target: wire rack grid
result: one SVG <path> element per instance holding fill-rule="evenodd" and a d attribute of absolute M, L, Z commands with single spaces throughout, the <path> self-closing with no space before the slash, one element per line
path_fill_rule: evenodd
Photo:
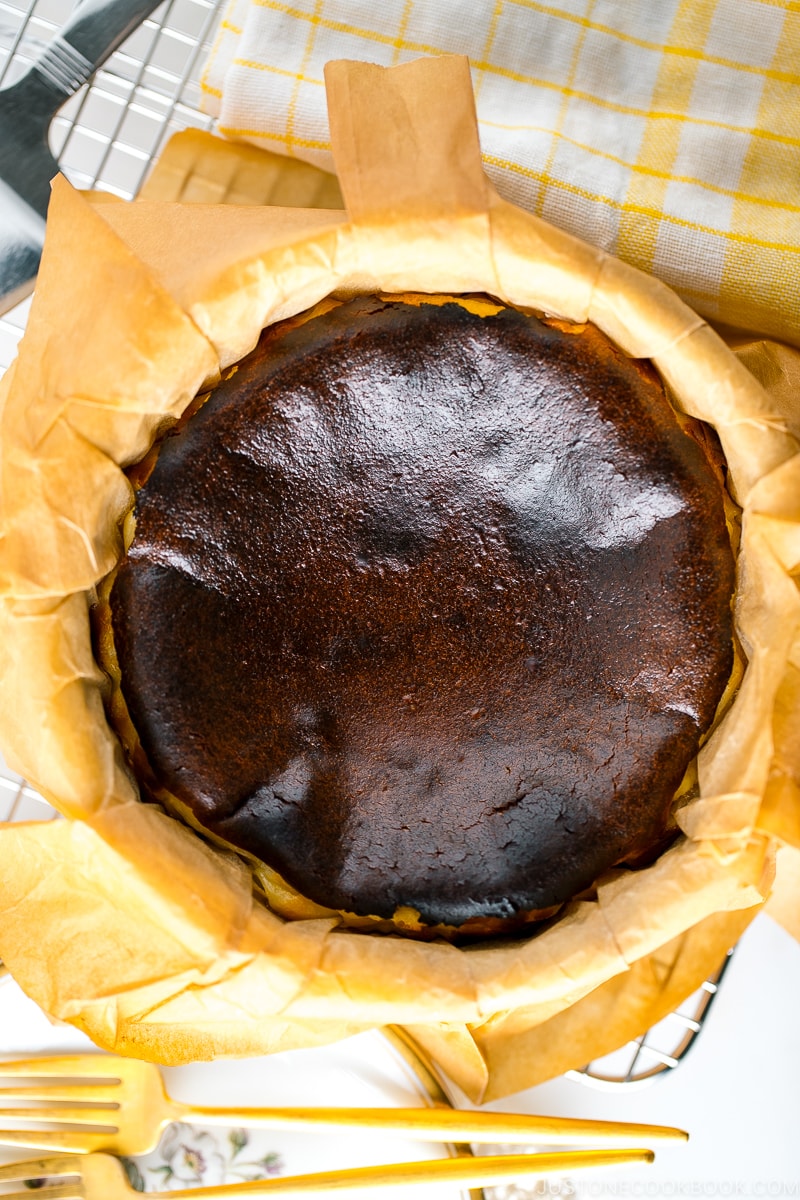
<path fill-rule="evenodd" d="M 189 128 L 212 129 L 212 119 L 200 110 L 200 75 L 227 0 L 168 0 L 136 30 L 86 85 L 62 107 L 51 127 L 51 148 L 66 176 L 79 188 L 98 188 L 130 200 L 136 195 L 150 168 L 172 133 Z M 597 1087 L 642 1086 L 675 1067 L 699 1033 L 724 971 L 724 965 L 692 997 L 640 1039 L 570 1075 L 574 1080 Z M 15 82 L 64 23 L 72 7 L 70 0 L 0 0 L 0 88 Z M 0 821 L 45 820 L 56 816 L 54 810 L 0 759 Z M 27 300 L 0 318 L 0 374 L 13 358 L 27 320 L 29 304 Z"/>
<path fill-rule="evenodd" d="M 51 126 L 51 148 L 65 175 L 79 188 L 105 190 L 128 200 L 134 197 L 167 140 L 176 131 L 188 128 L 210 129 L 213 120 L 201 111 L 199 77 L 227 0 L 168 0 L 128 38 L 85 87 L 64 105 Z M 14 83 L 63 24 L 73 7 L 69 0 L 0 0 L 0 88 Z M 0 373 L 10 364 L 27 320 L 29 304 L 27 300 L 0 318 Z"/>

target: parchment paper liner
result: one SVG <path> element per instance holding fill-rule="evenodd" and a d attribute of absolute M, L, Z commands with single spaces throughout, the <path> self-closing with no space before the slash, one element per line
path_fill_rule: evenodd
<path fill-rule="evenodd" d="M 18 360 L 2 383 L 2 486 L 0 705 L 7 760 L 72 820 L 2 829 L 4 871 L 0 887 L 0 953 L 26 991 L 54 1016 L 73 1022 L 110 1050 L 171 1062 L 313 1044 L 386 1023 L 407 1023 L 474 1099 L 516 1090 L 564 1069 L 564 1039 L 551 1046 L 536 1030 L 579 1023 L 576 1066 L 652 1013 L 666 989 L 641 986 L 654 962 L 670 962 L 669 977 L 691 992 L 700 964 L 732 941 L 770 890 L 776 839 L 800 846 L 797 729 L 800 651 L 800 465 L 797 406 L 788 394 L 769 395 L 719 338 L 665 286 L 498 199 L 482 172 L 466 60 L 446 57 L 390 69 L 336 62 L 326 72 L 334 149 L 347 212 L 152 203 L 93 203 L 56 180 L 39 285 Z M 157 435 L 219 371 L 252 349 L 263 326 L 304 310 L 326 295 L 373 291 L 481 292 L 576 322 L 593 320 L 629 354 L 653 359 L 679 407 L 716 427 L 728 462 L 731 491 L 744 510 L 735 621 L 749 664 L 736 701 L 699 755 L 700 796 L 679 814 L 685 836 L 647 870 L 614 872 L 599 883 L 597 900 L 577 902 L 537 937 L 464 948 L 347 932 L 330 919 L 285 922 L 252 901 L 250 876 L 238 860 L 208 846 L 174 820 L 139 802 L 102 710 L 102 676 L 92 659 L 87 612 L 95 587 L 120 553 L 119 521 L 132 497 L 121 468 L 139 459 Z M 634 997 L 616 1027 L 586 1037 L 586 1015 L 620 990 Z"/>

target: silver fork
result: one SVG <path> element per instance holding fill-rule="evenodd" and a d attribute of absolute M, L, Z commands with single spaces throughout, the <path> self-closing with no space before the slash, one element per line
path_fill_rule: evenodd
<path fill-rule="evenodd" d="M 51 181 L 60 169 L 48 146 L 48 131 L 54 115 L 140 23 L 155 10 L 163 0 L 81 0 L 65 24 L 18 81 L 0 91 L 0 313 L 23 297 L 38 269 Z"/>

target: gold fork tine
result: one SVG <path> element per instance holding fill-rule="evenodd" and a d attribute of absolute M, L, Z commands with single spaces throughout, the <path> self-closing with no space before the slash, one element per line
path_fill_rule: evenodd
<path fill-rule="evenodd" d="M 51 1077 L 57 1080 L 67 1077 L 94 1079 L 101 1080 L 105 1084 L 122 1082 L 114 1072 L 114 1066 L 117 1061 L 114 1057 L 99 1054 L 91 1055 L 80 1055 L 45 1057 L 20 1060 L 6 1060 L 0 1063 L 0 1077 Z"/>
<path fill-rule="evenodd" d="M 98 1105 L 88 1105 L 80 1107 L 45 1107 L 37 1104 L 35 1107 L 0 1108 L 0 1119 L 7 1119 L 24 1122 L 43 1122 L 82 1125 L 100 1125 L 110 1128 L 117 1128 L 115 1117 L 119 1107 L 102 1107 Z"/>
<path fill-rule="evenodd" d="M 86 1083 L 76 1085 L 44 1084 L 37 1083 L 29 1086 L 3 1087 L 0 1083 L 0 1104 L 10 1100 L 22 1100 L 41 1099 L 46 1102 L 63 1101 L 85 1102 L 95 1104 L 107 1104 L 119 1106 L 120 1094 L 120 1085 L 108 1087 Z"/>
<path fill-rule="evenodd" d="M 3 1193 L 3 1200 L 32 1200 L 32 1195 L 43 1200 L 84 1200 L 82 1188 L 79 1181 L 75 1181 L 71 1184 L 37 1187 L 33 1192 L 29 1189 L 7 1193 Z"/>
<path fill-rule="evenodd" d="M 0 1183 L 23 1183 L 25 1190 L 12 1192 L 3 1192 L 1 1200 L 30 1200 L 35 1195 L 38 1200 L 86 1200 L 81 1180 L 82 1164 L 86 1161 L 84 1155 L 79 1159 L 64 1155 L 57 1158 L 48 1158 L 8 1164 L 0 1166 Z M 66 1177 L 67 1182 L 59 1182 Z M 106 1200 L 114 1200 L 110 1195 Z"/>
<path fill-rule="evenodd" d="M 80 1176 L 84 1159 L 71 1155 L 34 1159 L 0 1165 L 0 1183 L 8 1183 L 25 1182 L 34 1179 L 68 1176 Z M 32 1200 L 28 1193 L 27 1200 Z"/>
<path fill-rule="evenodd" d="M 166 1097 L 160 1072 L 154 1065 L 135 1060 L 99 1055 L 71 1055 L 58 1057 L 0 1062 L 0 1124 L 14 1125 L 10 1130 L 0 1129 L 0 1144 L 77 1153 L 106 1152 L 117 1155 L 146 1153 L 155 1148 L 166 1126 L 183 1118 L 184 1107 Z M 57 1128 L 40 1129 L 44 1121 Z M 56 1107 L 55 1101 L 66 1101 L 65 1108 Z M 7 1103 L 25 1100 L 26 1105 Z"/>
<path fill-rule="evenodd" d="M 0 1130 L 0 1145 L 5 1147 L 18 1146 L 27 1149 L 50 1151 L 79 1155 L 107 1150 L 111 1134 L 74 1130 L 35 1130 L 26 1128 L 25 1130 Z"/>

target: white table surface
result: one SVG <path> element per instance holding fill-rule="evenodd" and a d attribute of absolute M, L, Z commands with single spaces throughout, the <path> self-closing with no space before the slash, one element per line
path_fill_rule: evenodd
<path fill-rule="evenodd" d="M 768 916 L 760 915 L 742 938 L 700 1035 L 678 1067 L 639 1089 L 628 1085 L 609 1091 L 597 1091 L 561 1078 L 503 1101 L 515 1110 L 676 1125 L 690 1131 L 689 1144 L 663 1144 L 653 1165 L 573 1179 L 551 1194 L 600 1196 L 729 1197 L 800 1197 L 800 946 Z"/>

